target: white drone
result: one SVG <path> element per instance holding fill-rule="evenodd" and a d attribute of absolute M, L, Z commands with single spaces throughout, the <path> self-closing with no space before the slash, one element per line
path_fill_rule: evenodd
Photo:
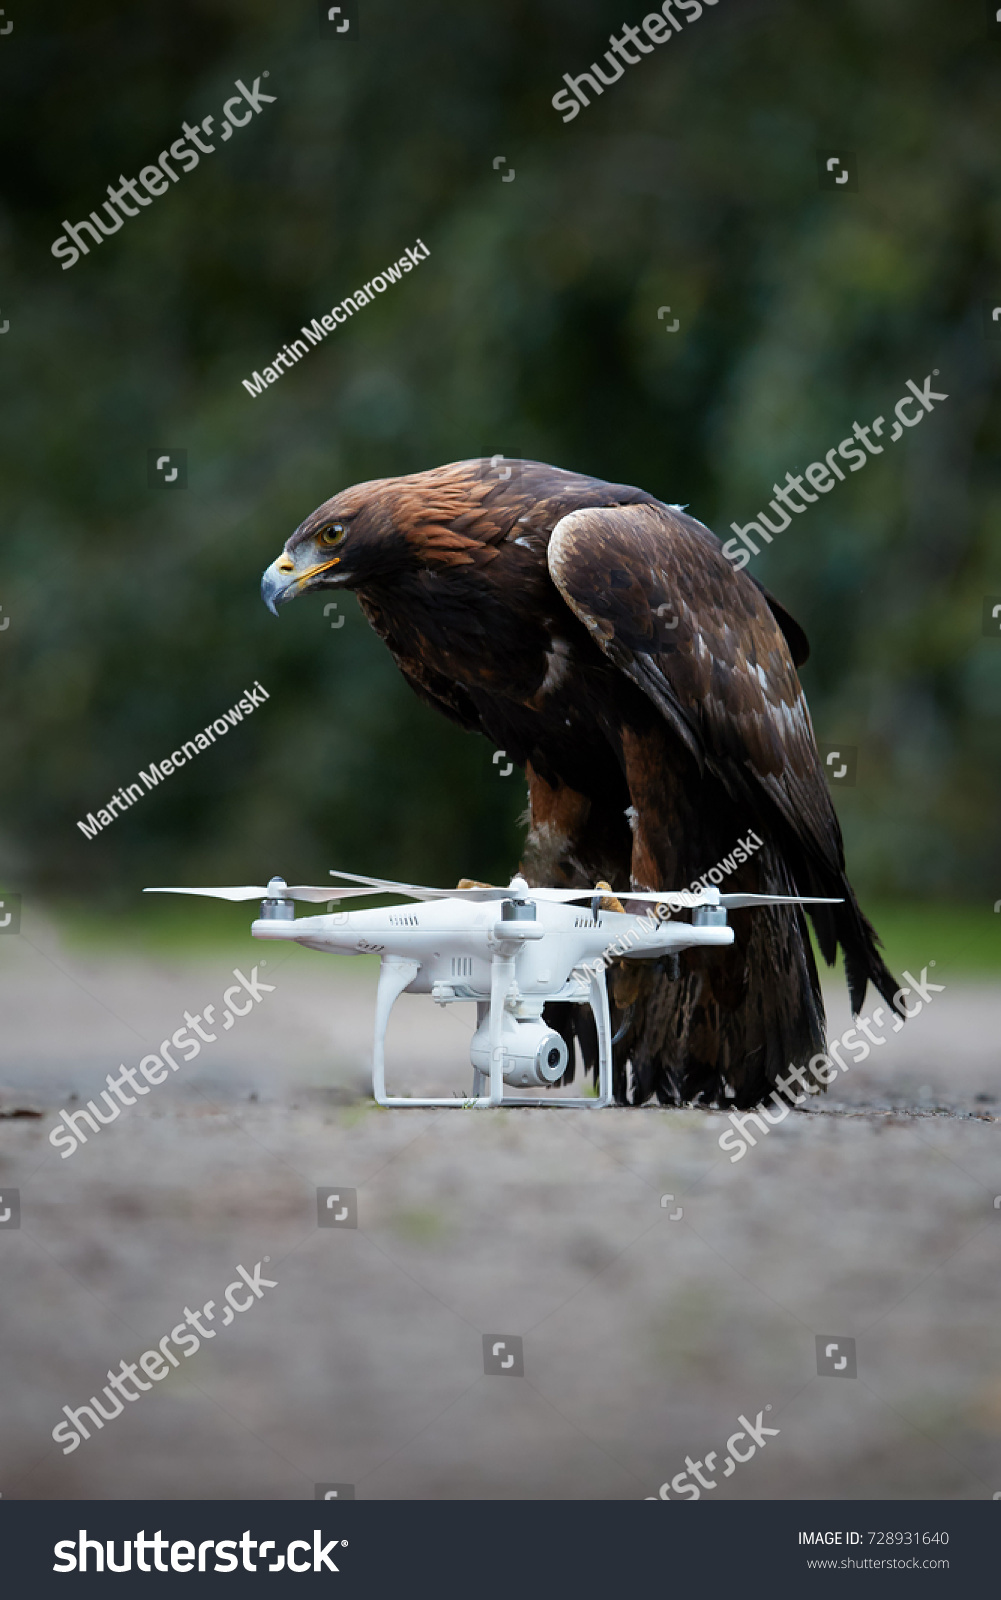
<path fill-rule="evenodd" d="M 562 1097 L 548 1103 L 566 1108 L 600 1109 L 611 1104 L 612 1040 L 605 976 L 606 961 L 624 953 L 631 959 L 657 959 L 694 946 L 730 946 L 735 936 L 726 921 L 727 910 L 763 905 L 838 903 L 813 897 L 727 893 L 712 887 L 701 891 L 627 892 L 621 898 L 651 906 L 645 916 L 602 908 L 614 895 L 604 885 L 594 889 L 533 888 L 519 875 L 505 888 L 439 889 L 332 871 L 356 887 L 289 885 L 276 876 L 267 885 L 212 888 L 154 888 L 144 892 L 193 894 L 233 901 L 261 898 L 260 917 L 251 924 L 254 938 L 294 941 L 314 950 L 343 954 L 379 954 L 381 961 L 376 1003 L 373 1060 L 373 1098 L 383 1107 L 480 1107 L 539 1105 L 539 1098 L 504 1094 L 504 1086 L 544 1088 L 555 1084 L 567 1070 L 568 1052 L 564 1039 L 543 1020 L 543 1006 L 551 1001 L 589 1003 L 595 1019 L 599 1051 L 598 1096 L 591 1098 Z M 439 1004 L 476 1001 L 477 1025 L 470 1047 L 474 1087 L 469 1098 L 389 1096 L 385 1086 L 385 1038 L 392 1006 L 403 991 L 428 995 Z M 390 893 L 421 903 L 295 918 L 294 901 L 329 902 Z M 670 921 L 671 912 L 691 909 L 692 922 Z"/>

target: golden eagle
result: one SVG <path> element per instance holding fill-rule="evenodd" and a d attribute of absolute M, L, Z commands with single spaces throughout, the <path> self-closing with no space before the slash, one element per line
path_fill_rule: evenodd
<path fill-rule="evenodd" d="M 618 892 L 682 888 L 725 862 L 728 888 L 753 892 L 843 897 L 844 904 L 809 908 L 819 947 L 829 965 L 842 948 L 853 1013 L 859 1013 L 870 980 L 891 1005 L 897 988 L 845 875 L 842 838 L 818 756 L 798 671 L 809 648 L 801 628 L 760 584 L 725 560 L 718 537 L 695 519 L 644 491 L 528 461 L 507 462 L 501 475 L 487 462 L 469 459 L 417 474 L 356 484 L 323 503 L 295 530 L 261 582 L 270 610 L 310 589 L 351 589 L 416 694 L 466 729 L 483 734 L 526 770 L 531 804 L 523 869 L 531 882 L 582 887 L 605 881 Z M 803 1066 L 825 1047 L 825 1020 L 819 980 L 802 907 L 735 911 L 733 949 L 686 953 L 665 964 L 617 962 L 609 986 L 616 1032 L 614 1086 L 619 1101 L 755 1106 L 790 1065 Z M 557 1003 L 545 1013 L 571 1046 L 579 1039 L 585 1066 L 594 1069 L 597 1051 L 589 1009 Z M 753 831 L 757 844 L 734 851 Z"/>

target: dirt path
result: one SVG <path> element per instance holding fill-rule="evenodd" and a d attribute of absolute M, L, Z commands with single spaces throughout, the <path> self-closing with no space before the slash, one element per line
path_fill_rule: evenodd
<path fill-rule="evenodd" d="M 0 1493 L 14 1497 L 312 1497 L 316 1484 L 353 1484 L 359 1497 L 642 1498 L 715 1450 L 710 1497 L 974 1497 L 1001 1492 L 1001 1150 L 997 1120 L 1001 991 L 951 983 L 928 1010 L 806 1111 L 790 1115 L 734 1163 L 719 1146 L 725 1115 L 653 1109 L 593 1112 L 378 1112 L 363 1098 L 375 970 L 300 952 L 262 967 L 258 946 L 180 963 L 66 951 L 42 924 L 0 951 L 0 1196 L 20 1190 L 21 1227 L 0 1226 Z M 189 1065 L 64 1159 L 47 1141 L 59 1106 L 73 1110 L 207 1004 L 220 1005 L 235 966 L 276 986 Z M 68 1456 L 50 1437 L 66 1405 L 76 1408 L 206 1301 L 216 1301 L 214 1337 Z M 404 996 L 390 1036 L 391 1075 L 403 1090 L 466 1091 L 471 1017 Z M 218 1320 L 227 1284 L 268 1257 L 269 1288 L 226 1328 Z M 484 1374 L 483 1335 L 523 1339 L 524 1376 Z M 317 1227 L 317 1189 L 356 1191 L 357 1227 Z M 758 1414 L 774 1433 L 724 1479 L 725 1442 Z M 831 1365 L 854 1339 L 858 1377 L 818 1375 L 816 1337 L 838 1344 Z M 849 1026 L 845 1001 L 832 1003 L 832 1033 Z"/>

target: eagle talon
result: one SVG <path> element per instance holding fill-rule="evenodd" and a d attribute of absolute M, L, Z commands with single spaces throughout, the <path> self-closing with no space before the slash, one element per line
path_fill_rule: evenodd
<path fill-rule="evenodd" d="M 592 901 L 592 913 L 597 921 L 597 908 L 604 910 L 625 914 L 623 906 L 618 898 L 611 891 L 611 886 L 606 880 L 598 880 L 595 885 L 595 889 L 609 891 L 604 895 L 600 897 L 596 895 Z"/>
<path fill-rule="evenodd" d="M 618 1028 L 611 1038 L 611 1043 L 613 1046 L 619 1043 L 626 1035 L 632 1022 L 635 1005 L 631 1003 L 627 1008 Z"/>

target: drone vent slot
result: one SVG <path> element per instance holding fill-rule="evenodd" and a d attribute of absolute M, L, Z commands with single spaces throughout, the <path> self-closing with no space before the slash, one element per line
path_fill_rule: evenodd
<path fill-rule="evenodd" d="M 451 975 L 454 977 L 471 977 L 473 969 L 473 962 L 471 957 L 451 957 Z"/>

